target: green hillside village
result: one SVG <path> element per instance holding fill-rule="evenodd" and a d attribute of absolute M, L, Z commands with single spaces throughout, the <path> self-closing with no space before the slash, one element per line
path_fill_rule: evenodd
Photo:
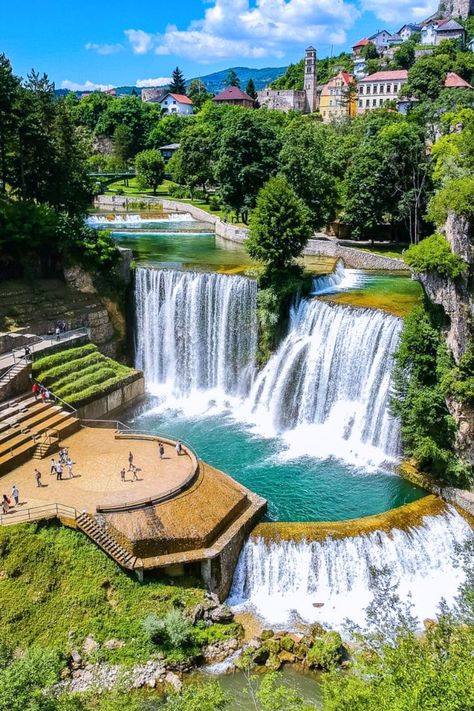
<path fill-rule="evenodd" d="M 48 57 L 17 39 L 15 23 L 7 22 L 0 45 L 0 585 L 0 711 L 466 711 L 474 707 L 474 2 L 466 0 L 378 8 L 345 0 L 336 8 L 310 2 L 296 40 L 297 1 L 236 3 L 232 12 L 223 0 L 161 8 L 154 33 L 128 28 L 116 42 L 111 29 L 118 18 L 108 17 L 110 43 L 79 40 L 89 7 L 85 1 L 81 20 L 74 7 L 62 9 L 72 24 L 56 34 L 52 8 L 34 17 L 50 38 Z M 118 85 L 55 81 L 58 56 L 93 76 L 95 66 L 122 77 Z M 134 8 L 117 7 L 129 27 L 147 27 L 140 3 Z M 130 82 L 152 60 L 163 77 Z M 104 35 L 102 8 L 97 7 L 96 36 Z M 350 49 L 346 33 L 367 30 Z M 29 73 L 16 69 L 34 60 Z"/>

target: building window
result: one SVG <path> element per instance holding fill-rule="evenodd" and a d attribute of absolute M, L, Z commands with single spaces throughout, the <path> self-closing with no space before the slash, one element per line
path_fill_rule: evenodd
<path fill-rule="evenodd" d="M 361 98 L 359 101 L 359 107 L 362 108 L 363 104 L 363 102 Z"/>
<path fill-rule="evenodd" d="M 372 101 L 372 104 L 375 108 L 377 104 L 377 100 L 375 97 Z"/>
<path fill-rule="evenodd" d="M 369 83 L 367 86 L 366 93 L 369 94 L 371 93 L 371 86 Z"/>
<path fill-rule="evenodd" d="M 393 93 L 395 93 L 395 95 L 398 91 L 398 84 L 394 84 L 393 87 Z"/>
<path fill-rule="evenodd" d="M 366 107 L 369 107 L 370 103 L 370 99 L 366 99 Z"/>
<path fill-rule="evenodd" d="M 359 90 L 360 95 L 363 95 L 364 91 L 364 86 L 362 85 L 360 85 Z"/>
<path fill-rule="evenodd" d="M 385 86 L 382 83 L 380 86 L 380 92 L 378 93 L 382 93 L 380 94 L 384 93 Z"/>

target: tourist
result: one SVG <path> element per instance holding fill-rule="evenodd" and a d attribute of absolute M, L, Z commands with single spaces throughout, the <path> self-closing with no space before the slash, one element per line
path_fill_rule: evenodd
<path fill-rule="evenodd" d="M 60 339 L 60 330 L 59 325 L 57 325 L 55 331 L 56 336 L 56 340 L 59 341 Z"/>
<path fill-rule="evenodd" d="M 131 451 L 129 451 L 128 460 L 129 466 L 128 471 L 132 471 L 133 469 L 133 459 L 134 459 L 133 455 Z"/>
<path fill-rule="evenodd" d="M 4 495 L 3 493 L 2 506 L 3 514 L 8 514 L 9 510 L 10 500 L 5 493 Z"/>
<path fill-rule="evenodd" d="M 46 403 L 46 390 L 45 388 L 41 386 L 40 389 L 40 395 L 43 403 Z"/>
<path fill-rule="evenodd" d="M 61 462 L 58 462 L 56 465 L 56 476 L 57 480 L 62 480 L 63 467 L 62 466 Z"/>
<path fill-rule="evenodd" d="M 49 391 L 46 387 L 44 390 L 45 396 L 45 400 L 49 401 L 51 396 Z"/>
<path fill-rule="evenodd" d="M 134 465 L 132 469 L 133 474 L 132 481 L 139 481 L 138 472 L 142 470 L 140 469 Z"/>
<path fill-rule="evenodd" d="M 42 487 L 41 478 L 41 472 L 37 469 L 35 469 L 34 472 L 35 477 L 36 481 L 37 487 Z"/>
<path fill-rule="evenodd" d="M 52 475 L 56 473 L 56 462 L 54 458 L 51 459 L 51 463 L 50 474 Z"/>
<path fill-rule="evenodd" d="M 123 467 L 120 472 L 120 477 L 122 482 L 125 482 L 126 480 L 126 472 L 125 467 Z"/>
<path fill-rule="evenodd" d="M 31 348 L 30 350 L 29 346 L 25 346 L 24 351 L 24 355 L 26 362 L 28 362 L 30 358 L 31 352 Z"/>
<path fill-rule="evenodd" d="M 73 474 L 73 468 L 74 462 L 69 458 L 67 458 L 66 463 L 69 475 L 69 479 L 72 479 L 74 475 Z"/>
<path fill-rule="evenodd" d="M 182 445 L 180 441 L 177 441 L 176 446 L 176 450 L 177 456 L 180 456 L 183 452 Z"/>
<path fill-rule="evenodd" d="M 38 397 L 39 391 L 38 383 L 34 382 L 31 389 L 35 399 L 36 402 Z"/>
<path fill-rule="evenodd" d="M 19 491 L 15 484 L 14 484 L 12 488 L 12 498 L 14 499 L 16 507 L 17 506 L 19 505 Z"/>
<path fill-rule="evenodd" d="M 163 459 L 164 457 L 165 451 L 163 443 L 160 442 L 159 445 L 159 451 L 160 459 Z"/>

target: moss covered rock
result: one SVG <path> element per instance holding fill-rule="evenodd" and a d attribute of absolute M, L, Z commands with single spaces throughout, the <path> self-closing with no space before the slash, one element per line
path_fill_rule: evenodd
<path fill-rule="evenodd" d="M 316 668 L 328 670 L 341 663 L 343 657 L 344 649 L 341 637 L 338 632 L 327 632 L 320 638 L 316 639 L 312 647 L 307 654 L 307 664 L 312 668 Z"/>

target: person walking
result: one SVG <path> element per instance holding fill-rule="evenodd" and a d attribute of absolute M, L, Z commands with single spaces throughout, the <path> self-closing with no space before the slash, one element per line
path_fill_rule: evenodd
<path fill-rule="evenodd" d="M 165 451 L 163 443 L 160 442 L 159 445 L 159 451 L 160 459 L 163 459 Z"/>
<path fill-rule="evenodd" d="M 180 441 L 177 441 L 176 446 L 176 450 L 177 456 L 180 456 L 183 452 L 182 445 Z"/>
<path fill-rule="evenodd" d="M 56 473 L 56 462 L 54 458 L 51 459 L 50 474 L 52 475 Z"/>
<path fill-rule="evenodd" d="M 55 331 L 56 336 L 56 340 L 59 341 L 60 339 L 60 333 L 61 333 L 59 325 L 57 325 Z"/>
<path fill-rule="evenodd" d="M 62 465 L 59 461 L 56 465 L 56 479 L 58 480 L 62 480 L 62 477 L 63 469 Z"/>
<path fill-rule="evenodd" d="M 32 390 L 32 394 L 34 395 L 35 401 L 37 401 L 39 392 L 39 388 L 37 383 L 35 382 L 33 382 L 31 390 Z"/>
<path fill-rule="evenodd" d="M 138 475 L 138 471 L 140 471 L 134 464 L 132 470 L 133 475 L 132 477 L 132 481 L 139 481 Z"/>
<path fill-rule="evenodd" d="M 6 494 L 3 494 L 2 504 L 2 508 L 3 514 L 8 514 L 10 506 L 10 501 Z"/>
<path fill-rule="evenodd" d="M 129 451 L 128 460 L 129 466 L 128 471 L 132 471 L 133 469 L 133 462 L 134 458 L 132 453 L 133 452 Z"/>
<path fill-rule="evenodd" d="M 125 467 L 123 467 L 120 472 L 120 477 L 122 482 L 125 482 L 126 480 L 126 472 Z"/>
<path fill-rule="evenodd" d="M 37 487 L 41 488 L 42 487 L 41 478 L 41 472 L 36 468 L 34 471 Z"/>
<path fill-rule="evenodd" d="M 69 479 L 72 479 L 74 475 L 73 474 L 73 468 L 74 462 L 69 458 L 67 458 L 66 463 L 69 475 Z"/>
<path fill-rule="evenodd" d="M 40 388 L 40 392 L 41 398 L 43 403 L 46 403 L 46 391 L 44 387 L 42 387 Z"/>
<path fill-rule="evenodd" d="M 14 484 L 12 488 L 12 498 L 14 499 L 16 507 L 17 506 L 19 505 L 19 491 L 15 484 Z"/>

